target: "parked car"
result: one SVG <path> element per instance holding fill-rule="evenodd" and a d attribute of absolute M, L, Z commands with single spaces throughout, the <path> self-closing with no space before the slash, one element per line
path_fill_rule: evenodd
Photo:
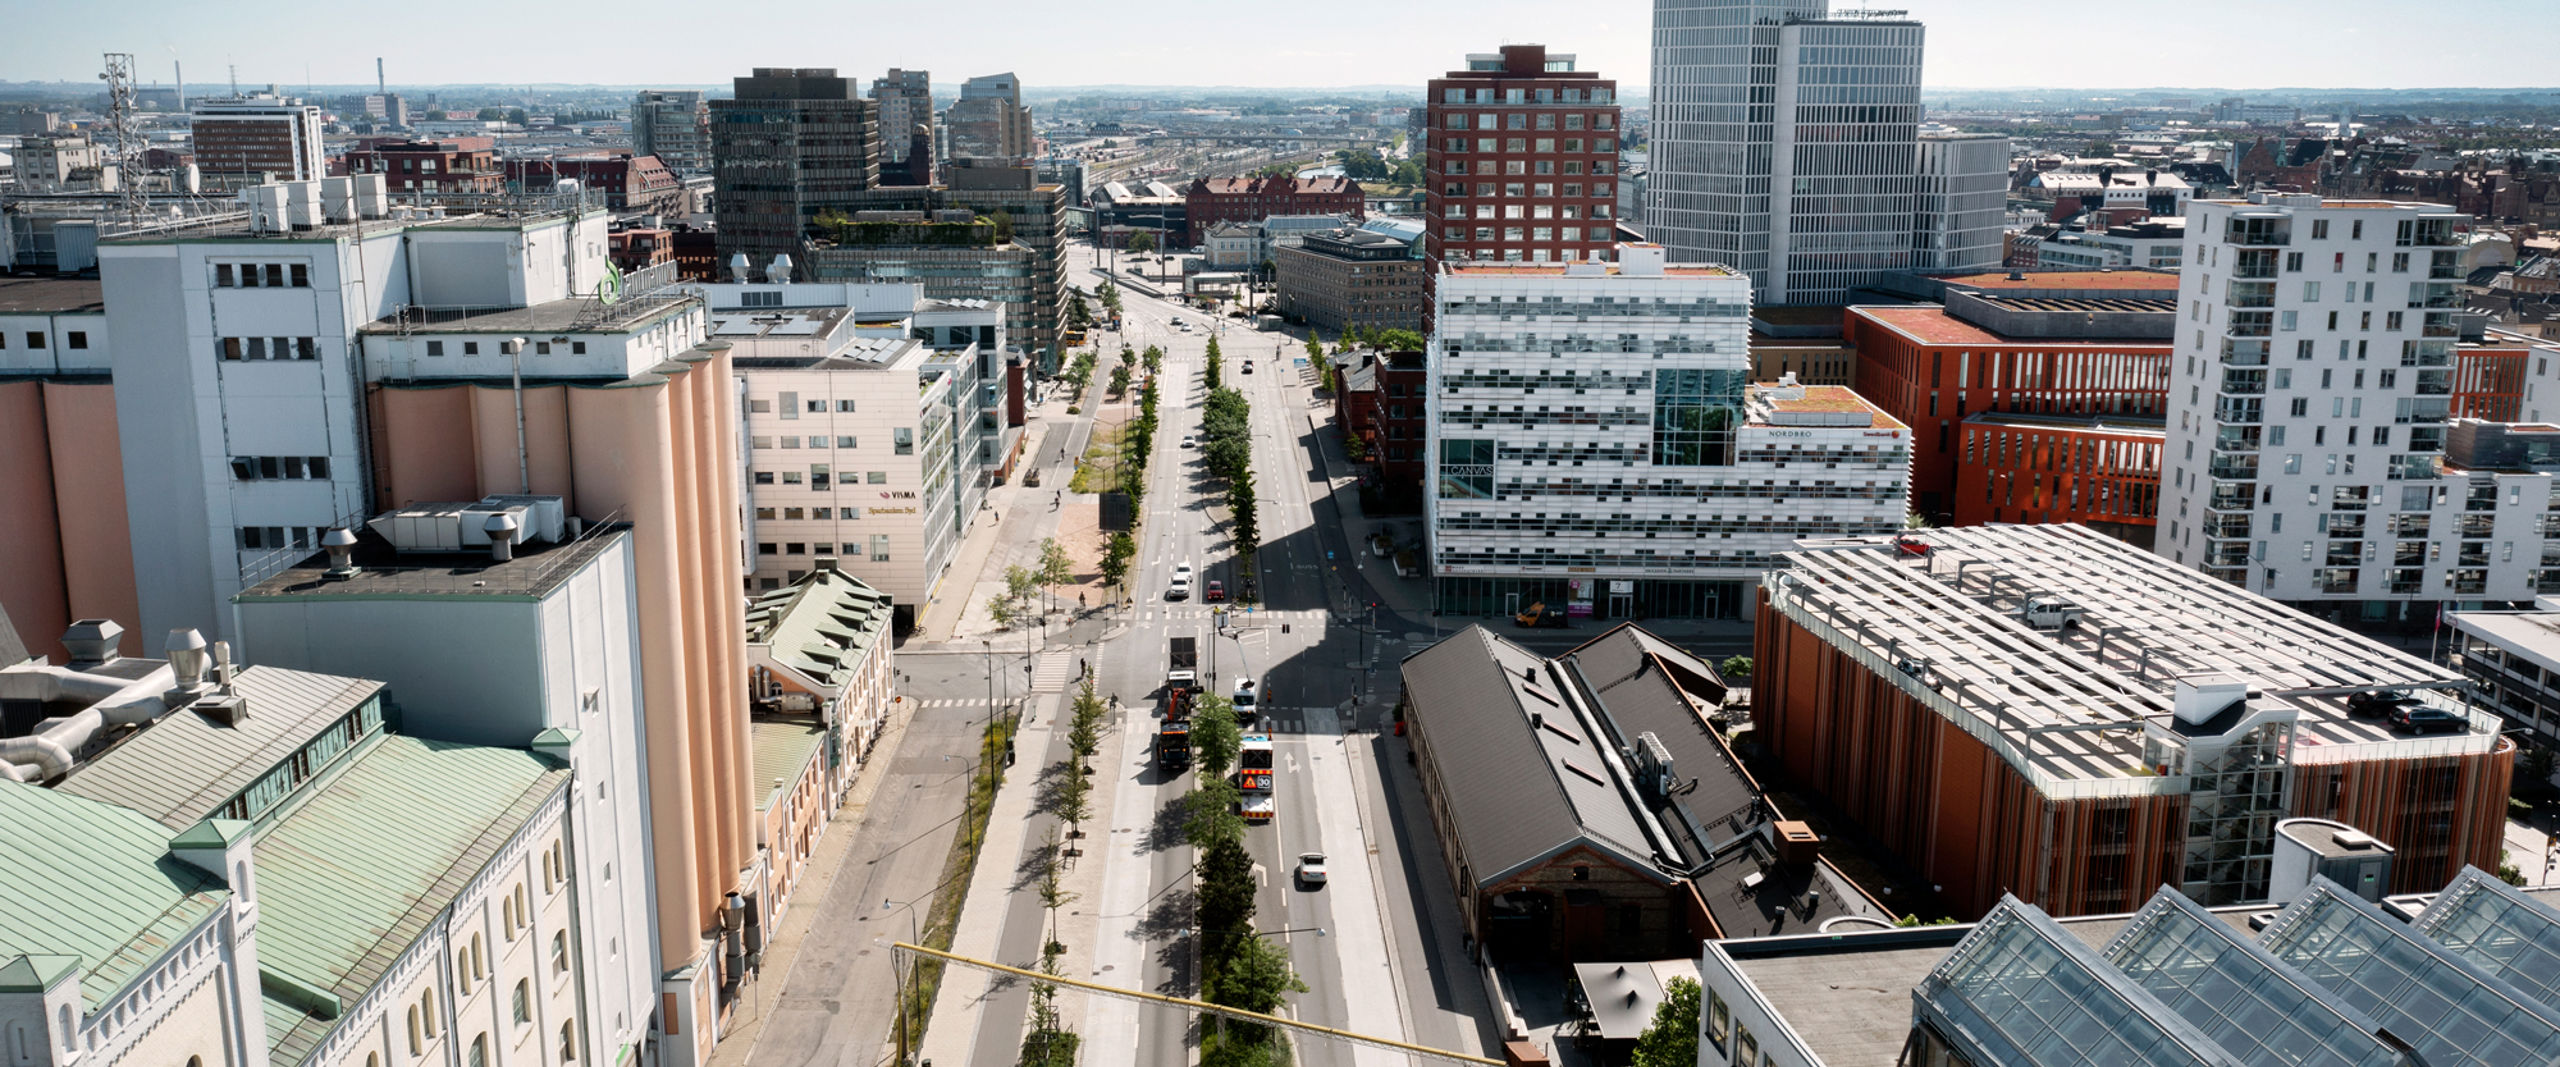
<path fill-rule="evenodd" d="M 1254 364 L 1249 361 L 1242 363 L 1242 371 L 1245 375 L 1254 373 Z"/>
<path fill-rule="evenodd" d="M 2395 732 L 2418 734 L 2441 732 L 2460 733 L 2468 729 L 2469 723 L 2464 716 L 2448 710 L 2421 704 L 2412 703 L 2394 706 L 2388 715 L 2388 721 Z"/>
<path fill-rule="evenodd" d="M 1295 873 L 1298 881 L 1301 885 L 1310 888 L 1317 888 L 1325 885 L 1328 880 L 1326 854 L 1319 852 L 1307 852 L 1301 854 Z"/>
<path fill-rule="evenodd" d="M 1210 602 L 1226 601 L 1227 596 L 1221 581 L 1217 580 L 1208 580 L 1204 586 L 1202 600 Z"/>
<path fill-rule="evenodd" d="M 2418 704 L 2417 698 L 2404 691 L 2383 690 L 2352 693 L 2345 699 L 2348 713 L 2354 717 L 2377 719 L 2388 718 L 2397 707 Z"/>

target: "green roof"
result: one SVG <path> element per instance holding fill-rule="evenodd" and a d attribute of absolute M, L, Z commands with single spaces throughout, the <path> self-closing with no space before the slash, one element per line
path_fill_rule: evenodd
<path fill-rule="evenodd" d="M 826 725 L 814 719 L 755 719 L 750 724 L 756 786 L 760 789 L 758 811 L 769 810 L 783 787 L 798 777 L 822 744 L 826 735 Z"/>
<path fill-rule="evenodd" d="M 748 604 L 747 643 L 766 648 L 771 659 L 821 687 L 838 690 L 890 626 L 892 598 L 842 570 L 817 570 L 789 586 L 760 595 Z"/>
<path fill-rule="evenodd" d="M 272 1061 L 280 1067 L 301 1064 L 337 1024 L 298 1007 L 312 999 L 293 987 L 333 994 L 341 1004 L 353 1004 L 375 985 L 509 840 L 566 784 L 570 772 L 530 752 L 387 735 L 358 754 L 354 763 L 265 833 L 255 846 L 261 909 L 259 950 Z"/>
<path fill-rule="evenodd" d="M 230 897 L 220 879 L 169 854 L 169 829 L 140 813 L 42 787 L 0 780 L 0 823 L 7 843 L 0 846 L 0 962 L 20 956 L 77 956 L 85 1008 L 94 1010 L 149 967 Z M 11 967 L 11 981 L 48 981 L 61 971 L 57 960 L 43 966 Z"/>
<path fill-rule="evenodd" d="M 140 811 L 171 830 L 186 830 L 196 825 L 286 760 L 326 728 L 383 688 L 381 682 L 263 666 L 245 669 L 235 678 L 235 691 L 246 700 L 249 715 L 237 724 L 226 724 L 189 709 L 176 710 L 74 770 L 57 788 L 61 791 Z"/>

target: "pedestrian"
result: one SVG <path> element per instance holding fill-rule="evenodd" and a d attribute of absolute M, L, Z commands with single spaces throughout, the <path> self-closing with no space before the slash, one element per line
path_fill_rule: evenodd
<path fill-rule="evenodd" d="M 1088 659 L 1079 658 L 1080 675 L 1089 677 L 1091 673 Z"/>
<path fill-rule="evenodd" d="M 1084 611 L 1087 605 L 1086 593 L 1079 591 L 1079 611 Z"/>

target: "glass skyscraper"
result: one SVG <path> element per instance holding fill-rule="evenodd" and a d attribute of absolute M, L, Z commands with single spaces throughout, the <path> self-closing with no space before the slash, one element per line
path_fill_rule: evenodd
<path fill-rule="evenodd" d="M 1651 179 L 1647 231 L 1677 261 L 1730 265 L 1752 279 L 1755 304 L 1841 304 L 1852 290 L 1915 263 L 1923 28 L 1916 21 L 1828 12 L 1826 0 L 1656 0 L 1654 16 Z"/>

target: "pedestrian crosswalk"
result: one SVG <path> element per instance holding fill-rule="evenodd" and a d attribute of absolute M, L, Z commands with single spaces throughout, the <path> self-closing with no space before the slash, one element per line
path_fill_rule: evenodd
<path fill-rule="evenodd" d="M 929 698 L 910 701 L 915 707 L 923 709 L 960 708 L 985 709 L 989 702 L 983 698 Z"/>
<path fill-rule="evenodd" d="M 1079 671 L 1074 656 L 1068 651 L 1059 650 L 1040 653 L 1036 658 L 1031 685 L 1032 692 L 1059 692 L 1066 688 L 1068 681 Z"/>
<path fill-rule="evenodd" d="M 1232 608 L 1226 612 L 1230 626 L 1258 624 L 1267 621 L 1305 622 L 1324 619 L 1331 613 L 1322 609 L 1294 610 L 1272 610 Z M 1176 603 L 1140 606 L 1137 616 L 1139 621 L 1187 621 L 1210 622 L 1217 613 L 1215 605 L 1185 605 Z"/>

